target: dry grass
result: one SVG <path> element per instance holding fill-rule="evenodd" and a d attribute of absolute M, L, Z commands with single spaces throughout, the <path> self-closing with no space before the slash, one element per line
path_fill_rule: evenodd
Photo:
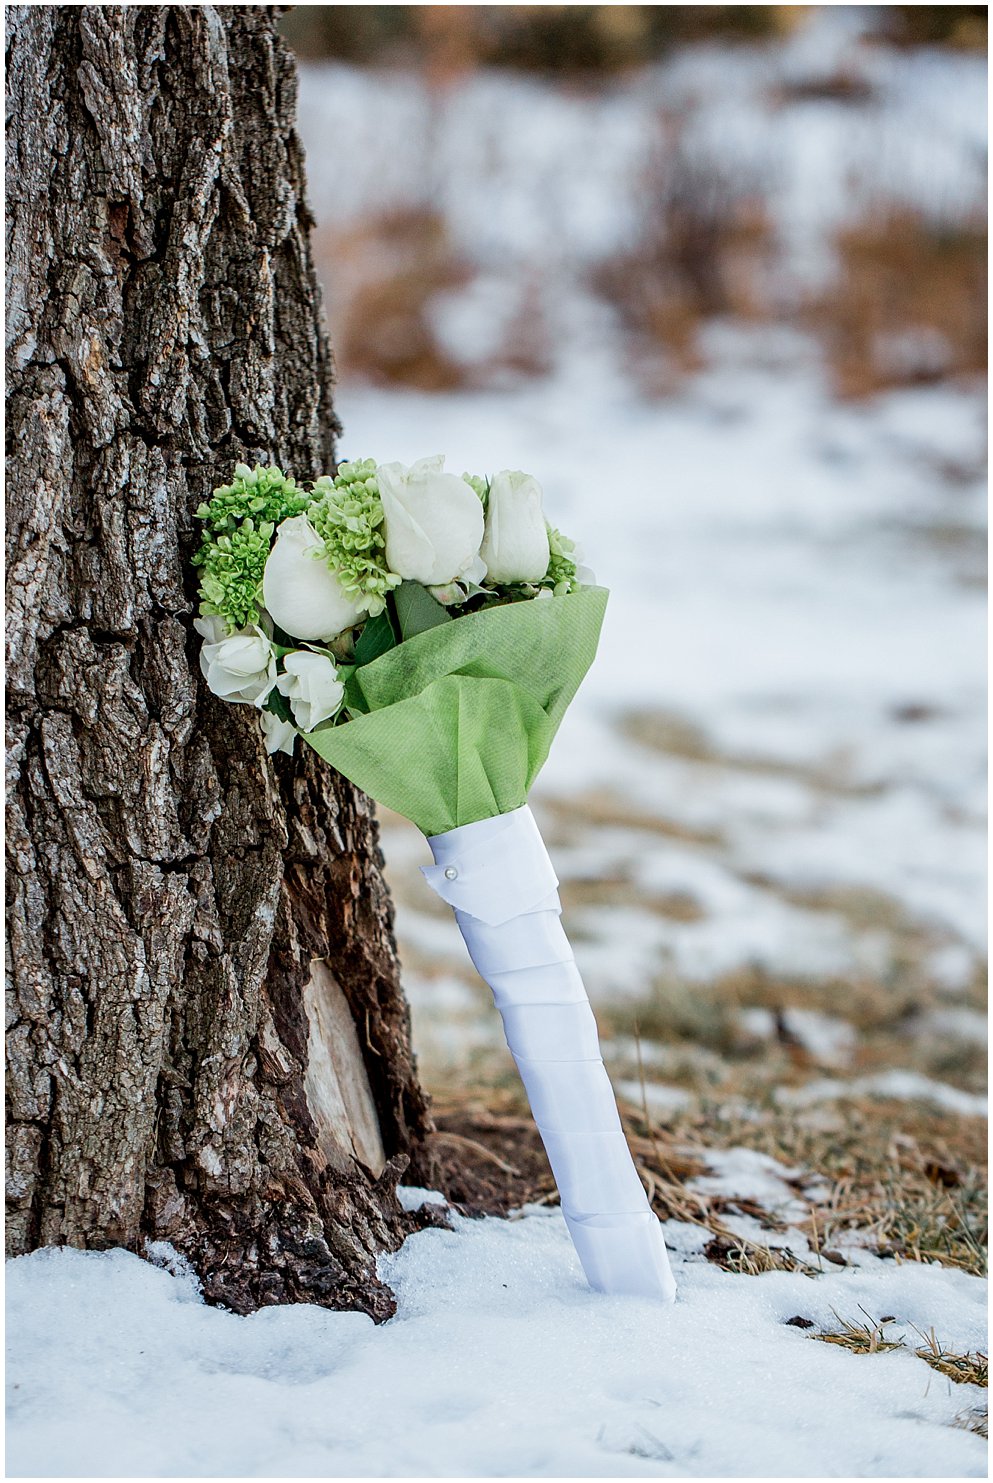
<path fill-rule="evenodd" d="M 795 77 L 781 83 L 772 93 L 771 101 L 778 106 L 799 102 L 824 101 L 845 105 L 861 105 L 871 100 L 874 95 L 872 87 L 861 73 L 850 66 L 843 65 L 825 76 L 817 72 L 805 77 Z"/>
<path fill-rule="evenodd" d="M 986 1440 L 988 1436 L 988 1417 L 987 1408 L 971 1408 L 956 1417 L 952 1425 L 958 1428 L 972 1432 Z"/>
<path fill-rule="evenodd" d="M 826 1256 L 852 1239 L 870 1244 L 879 1254 L 903 1260 L 940 1263 L 978 1274 L 985 1272 L 988 1220 L 985 1187 L 985 1130 L 976 1119 L 963 1119 L 910 1104 L 862 1101 L 846 1103 L 844 1114 L 819 1108 L 804 1118 L 775 1107 L 705 1105 L 682 1113 L 666 1127 L 666 1136 L 706 1161 L 707 1147 L 745 1147 L 769 1155 L 789 1167 L 805 1171 L 796 1181 L 786 1180 L 807 1204 L 807 1218 L 794 1223 L 805 1233 L 812 1249 Z M 817 1189 L 818 1199 L 806 1198 L 804 1188 Z"/>
<path fill-rule="evenodd" d="M 661 146 L 645 180 L 646 207 L 639 232 L 628 248 L 597 267 L 591 286 L 614 307 L 626 336 L 631 367 L 644 392 L 667 395 L 703 364 L 699 338 L 706 322 L 719 317 L 745 322 L 788 323 L 811 330 L 819 339 L 834 389 L 843 398 L 862 398 L 890 388 L 984 375 L 987 362 L 985 326 L 987 235 L 982 219 L 934 221 L 920 211 L 885 201 L 867 203 L 833 239 L 836 268 L 833 280 L 812 296 L 797 290 L 776 267 L 776 247 L 763 181 L 746 184 L 725 176 L 712 162 L 692 155 L 663 120 Z M 839 77 L 817 86 L 848 102 L 865 101 L 858 79 Z"/>
<path fill-rule="evenodd" d="M 975 1273 L 985 1272 L 988 1225 L 986 1186 L 987 1131 L 985 1121 L 922 1105 L 863 1095 L 797 1109 L 770 1095 L 773 1088 L 804 1079 L 795 1062 L 775 1048 L 729 1070 L 714 1092 L 714 1069 L 708 1064 L 695 1076 L 700 1095 L 686 1107 L 664 1115 L 664 1136 L 706 1162 L 708 1148 L 745 1147 L 804 1172 L 792 1185 L 808 1206 L 807 1220 L 798 1222 L 815 1251 L 826 1252 L 850 1239 L 865 1240 L 880 1253 L 904 1260 L 941 1263 Z M 661 1119 L 643 1107 L 625 1109 L 627 1127 L 642 1131 Z M 693 1081 L 693 1071 L 667 1055 L 664 1070 L 666 1082 Z M 722 1003 L 718 992 L 712 1004 L 716 1016 Z M 697 1026 L 705 1020 L 699 1004 Z"/>
<path fill-rule="evenodd" d="M 850 797 L 874 797 L 883 791 L 883 784 L 857 782 L 850 777 L 846 758 L 830 758 L 816 765 L 804 765 L 747 754 L 730 755 L 716 746 L 701 728 L 680 714 L 655 708 L 651 710 L 630 710 L 619 720 L 622 733 L 638 744 L 662 755 L 699 764 L 723 771 L 730 767 L 753 776 L 774 777 L 798 781 L 813 789 Z"/>
<path fill-rule="evenodd" d="M 821 1268 L 796 1256 L 788 1247 L 765 1245 L 726 1231 L 718 1231 L 704 1249 L 704 1256 L 724 1270 L 741 1275 L 756 1276 L 775 1271 L 791 1272 L 813 1277 L 817 1276 Z"/>
<path fill-rule="evenodd" d="M 845 397 L 863 397 L 889 387 L 933 382 L 955 377 L 986 373 L 986 281 L 987 235 L 983 221 L 935 223 L 910 208 L 881 207 L 842 229 L 836 237 L 837 280 L 811 309 L 811 321 L 820 336 L 837 393 Z"/>
<path fill-rule="evenodd" d="M 921 1342 L 917 1345 L 910 1344 L 903 1338 L 887 1338 L 886 1326 L 895 1321 L 890 1317 L 875 1319 L 862 1308 L 863 1320 L 846 1319 L 834 1312 L 840 1327 L 834 1331 L 811 1333 L 810 1337 L 818 1341 L 842 1347 L 854 1354 L 863 1355 L 899 1351 L 912 1352 L 938 1372 L 955 1383 L 988 1387 L 988 1356 L 980 1352 L 955 1353 L 941 1345 L 932 1329 L 925 1334 L 915 1329 Z M 978 1425 L 969 1428 L 979 1430 Z"/>
<path fill-rule="evenodd" d="M 484 360 L 475 359 L 469 345 L 464 355 L 455 355 L 439 335 L 435 310 L 439 297 L 468 286 L 475 272 L 455 247 L 444 216 L 428 207 L 413 206 L 367 217 L 347 231 L 319 230 L 314 234 L 315 262 L 329 302 L 329 317 L 335 327 L 335 351 L 340 371 L 377 384 L 403 386 L 433 393 L 472 388 L 545 375 L 551 370 L 551 335 L 545 310 L 543 284 L 526 278 L 516 287 L 516 300 L 496 344 Z"/>
<path fill-rule="evenodd" d="M 915 1353 L 945 1377 L 957 1383 L 976 1385 L 988 1389 L 988 1356 L 981 1352 L 970 1352 L 960 1355 L 946 1349 L 939 1342 L 932 1328 L 925 1334 L 917 1331 L 923 1343 L 915 1349 Z"/>
<path fill-rule="evenodd" d="M 419 67 L 438 79 L 456 76 L 486 65 L 567 76 L 574 85 L 591 73 L 595 84 L 605 74 L 658 59 L 674 47 L 706 38 L 753 41 L 789 32 L 798 23 L 795 7 L 759 5 L 707 6 L 586 5 L 505 5 L 395 6 L 295 6 L 280 20 L 280 29 L 301 58 L 335 57 L 363 63 Z"/>
<path fill-rule="evenodd" d="M 606 1027 L 621 1035 L 638 1028 L 645 1038 L 667 1047 L 692 1045 L 725 1059 L 725 1087 L 754 1097 L 765 1084 L 799 1085 L 817 1067 L 836 1069 L 831 1055 L 824 1059 L 792 1031 L 791 1010 L 816 1011 L 850 1027 L 852 1042 L 844 1068 L 852 1076 L 900 1067 L 977 1092 L 985 1086 L 985 1048 L 934 1026 L 928 1016 L 949 1003 L 931 966 L 948 937 L 881 890 L 840 884 L 815 888 L 731 865 L 737 877 L 790 907 L 845 923 L 853 938 L 885 942 L 885 957 L 875 953 L 875 966 L 830 978 L 785 977 L 757 966 L 741 968 L 703 983 L 685 983 L 669 970 L 647 983 L 638 998 L 614 1001 L 602 1011 Z M 875 796 L 876 788 L 853 780 L 840 759 L 815 766 L 785 765 L 721 750 L 699 729 L 674 713 L 632 711 L 624 718 L 625 733 L 640 745 L 699 770 L 701 786 L 711 772 L 718 781 L 755 774 L 794 781 L 808 793 L 811 808 Z M 552 848 L 584 842 L 592 828 L 632 832 L 632 856 L 637 854 L 639 836 L 660 835 L 724 864 L 731 848 L 718 830 L 657 816 L 620 795 L 601 790 L 570 798 L 568 805 L 545 801 L 541 813 Z M 619 903 L 671 921 L 694 922 L 704 915 L 703 904 L 690 892 L 652 893 L 638 887 L 620 865 L 609 879 L 569 880 L 562 890 L 572 933 L 580 939 L 586 909 Z M 956 1005 L 982 1012 L 986 1001 L 985 979 L 978 966 L 971 982 L 956 991 Z M 767 1010 L 770 1029 L 758 1034 L 743 1017 L 743 1010 Z M 712 1055 L 706 1059 L 702 1085 L 714 1085 Z M 690 1087 L 702 1087 L 684 1056 Z"/>
<path fill-rule="evenodd" d="M 609 825 L 636 829 L 676 840 L 708 846 L 719 846 L 724 838 L 719 831 L 691 826 L 682 821 L 651 813 L 628 797 L 605 788 L 599 788 L 595 791 L 576 792 L 567 799 L 546 798 L 542 802 L 542 816 L 549 819 L 548 842 L 550 847 L 567 843 L 581 833 L 584 826 Z"/>
<path fill-rule="evenodd" d="M 813 1333 L 809 1336 L 821 1342 L 842 1347 L 855 1354 L 875 1354 L 896 1351 L 906 1347 L 900 1339 L 890 1340 L 885 1337 L 885 1327 L 889 1319 L 874 1320 L 862 1309 L 866 1321 L 856 1321 L 844 1319 L 835 1312 L 840 1326 L 837 1331 Z"/>
<path fill-rule="evenodd" d="M 613 306 L 627 335 L 631 367 L 643 390 L 660 395 L 672 391 L 682 378 L 702 366 L 698 335 L 705 321 L 719 315 L 754 321 L 767 313 L 767 282 L 773 251 L 772 227 L 761 191 L 720 168 L 715 161 L 697 157 L 682 139 L 682 120 L 659 115 L 657 145 L 644 172 L 642 195 L 645 205 L 641 225 L 627 249 L 596 267 L 590 285 Z"/>
<path fill-rule="evenodd" d="M 381 384 L 404 385 L 427 391 L 447 391 L 463 385 L 466 371 L 443 347 L 432 322 L 432 301 L 440 294 L 467 283 L 470 271 L 453 248 L 443 217 L 427 209 L 413 207 L 370 217 L 347 232 L 320 231 L 315 234 L 314 249 L 319 275 L 327 286 L 330 315 L 335 325 L 335 351 L 341 370 Z"/>
<path fill-rule="evenodd" d="M 621 1100 L 622 1120 L 635 1161 L 658 1215 L 695 1224 L 710 1233 L 704 1255 L 726 1270 L 752 1275 L 771 1270 L 801 1271 L 811 1275 L 846 1263 L 844 1245 L 853 1240 L 893 1259 L 942 1264 L 977 1274 L 985 1271 L 987 1220 L 984 1177 L 985 1136 L 976 1119 L 962 1119 L 901 1103 L 848 1103 L 844 1117 L 800 1118 L 775 1108 L 705 1102 L 667 1118 L 664 1127 L 646 1108 Z M 501 1212 L 531 1200 L 555 1201 L 554 1185 L 521 1089 L 508 1072 L 503 1085 L 435 1096 L 435 1115 L 447 1149 L 458 1154 L 446 1163 L 440 1187 L 467 1209 Z M 781 1242 L 746 1236 L 728 1226 L 726 1216 L 749 1216 L 771 1233 L 782 1234 L 783 1220 L 757 1202 L 688 1188 L 688 1182 L 708 1170 L 711 1149 L 743 1146 L 768 1155 L 799 1173 L 783 1177 L 807 1215 L 791 1221 L 810 1249 L 797 1252 Z"/>
<path fill-rule="evenodd" d="M 485 1097 L 435 1097 L 433 1111 L 439 1130 L 434 1142 L 440 1188 L 467 1213 L 508 1213 L 515 1205 L 557 1203 L 558 1195 L 541 1148 L 539 1136 L 517 1087 L 491 1092 Z M 779 1226 L 760 1206 L 717 1196 L 706 1196 L 687 1187 L 687 1181 L 706 1172 L 706 1162 L 658 1132 L 626 1114 L 624 1124 L 629 1146 L 654 1208 L 662 1219 L 674 1218 L 707 1229 L 711 1237 L 704 1254 L 727 1270 L 750 1275 L 776 1270 L 817 1274 L 818 1267 L 796 1256 L 786 1247 L 762 1242 L 731 1231 L 720 1217 L 726 1212 L 754 1215 L 771 1229 Z M 447 1156 L 452 1149 L 458 1157 Z"/>
<path fill-rule="evenodd" d="M 566 913 L 586 907 L 601 907 L 614 905 L 643 910 L 675 921 L 686 922 L 699 920 L 704 912 L 692 895 L 683 891 L 652 892 L 640 888 L 626 876 L 619 875 L 613 877 L 605 876 L 594 879 L 572 878 L 562 883 L 560 895 Z"/>
<path fill-rule="evenodd" d="M 922 1013 L 936 1002 L 925 964 L 909 955 L 911 939 L 896 939 L 891 983 L 867 975 L 800 981 L 756 968 L 738 969 L 701 984 L 683 981 L 671 974 L 659 979 L 639 999 L 610 1002 L 599 1011 L 602 1025 L 611 1035 L 638 1035 L 663 1048 L 665 1078 L 699 1091 L 719 1083 L 728 1095 L 760 1096 L 764 1086 L 800 1087 L 817 1071 L 854 1077 L 900 1068 L 980 1094 L 986 1085 L 986 1048 L 933 1030 Z M 850 1028 L 851 1042 L 836 1057 L 799 1037 L 790 1014 L 792 1010 L 820 1013 Z M 766 1010 L 770 1032 L 753 1029 L 745 1011 Z M 699 1068 L 684 1054 L 687 1047 L 700 1050 Z M 715 1079 L 713 1055 L 720 1057 L 720 1075 Z"/>
<path fill-rule="evenodd" d="M 964 50 L 986 50 L 988 31 L 987 7 L 979 5 L 945 5 L 900 4 L 885 7 L 881 21 L 882 33 L 891 41 L 905 46 L 942 45 Z"/>
<path fill-rule="evenodd" d="M 958 1187 L 929 1186 L 917 1178 L 903 1183 L 891 1182 L 883 1186 L 882 1199 L 875 1207 L 867 1206 L 866 1213 L 872 1217 L 882 1252 L 922 1262 L 938 1262 L 979 1274 L 985 1273 L 987 1264 L 988 1216 L 985 1184 L 977 1169 L 968 1169 L 957 1175 Z"/>

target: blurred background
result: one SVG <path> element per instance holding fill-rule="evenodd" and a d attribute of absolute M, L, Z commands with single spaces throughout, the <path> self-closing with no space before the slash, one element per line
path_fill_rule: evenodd
<path fill-rule="evenodd" d="M 725 1265 L 788 1264 L 775 1210 L 800 1197 L 808 1230 L 974 1268 L 982 1232 L 984 1016 L 984 612 L 986 12 L 982 6 L 394 6 L 298 7 L 281 23 L 301 62 L 299 114 L 338 377 L 343 457 L 411 460 L 443 450 L 455 472 L 521 467 L 538 475 L 553 522 L 575 537 L 612 597 L 600 657 L 563 728 L 532 802 L 562 878 L 565 920 L 602 1026 L 607 1061 L 662 1210 L 725 1232 L 707 1253 Z M 449 917 L 414 868 L 430 858 L 416 830 L 386 815 L 383 835 L 420 1064 L 454 1149 L 489 1148 L 490 1172 L 530 1169 L 537 1195 L 549 1190 L 540 1160 L 529 1162 L 516 1077 L 494 1013 Z"/>

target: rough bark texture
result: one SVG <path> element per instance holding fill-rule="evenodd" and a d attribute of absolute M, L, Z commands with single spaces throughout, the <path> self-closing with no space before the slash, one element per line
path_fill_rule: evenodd
<path fill-rule="evenodd" d="M 239 459 L 277 462 L 304 481 L 332 467 L 336 426 L 330 398 L 330 359 L 309 251 L 301 150 L 294 130 L 295 76 L 269 7 L 27 6 L 8 9 L 8 596 L 11 757 L 9 839 L 8 1232 L 13 1253 L 52 1243 L 99 1247 L 166 1238 L 194 1261 L 209 1297 L 242 1312 L 262 1303 L 308 1300 L 388 1315 L 392 1299 L 375 1277 L 372 1254 L 397 1244 L 409 1225 L 394 1196 L 398 1168 L 421 1151 L 428 1118 L 413 1066 L 374 822 L 366 799 L 309 756 L 268 760 L 253 712 L 214 701 L 199 679 L 188 559 L 197 534 L 191 512 Z"/>

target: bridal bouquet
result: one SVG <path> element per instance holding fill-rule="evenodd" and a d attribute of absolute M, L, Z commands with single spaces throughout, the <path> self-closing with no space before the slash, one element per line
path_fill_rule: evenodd
<path fill-rule="evenodd" d="M 490 478 L 446 472 L 440 455 L 411 465 L 351 461 L 305 490 L 275 467 L 236 465 L 234 478 L 197 511 L 205 530 L 199 550 L 201 665 L 208 687 L 223 700 L 257 708 L 268 752 L 293 752 L 298 737 L 374 799 L 410 818 L 427 836 L 436 864 L 422 868 L 429 885 L 452 906 L 475 966 L 491 986 L 560 1190 L 564 1214 L 588 1277 L 597 1289 L 671 1299 L 674 1288 L 661 1231 L 629 1155 L 599 1049 L 595 1020 L 559 919 L 558 883 L 526 799 L 563 716 L 595 655 L 607 594 L 582 565 L 575 545 L 544 519 L 541 488 L 532 476 L 507 469 Z"/>

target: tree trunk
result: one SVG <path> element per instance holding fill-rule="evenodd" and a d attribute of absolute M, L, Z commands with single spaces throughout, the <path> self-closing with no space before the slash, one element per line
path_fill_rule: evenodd
<path fill-rule="evenodd" d="M 266 1302 L 311 1301 L 388 1316 L 393 1300 L 374 1275 L 374 1253 L 397 1245 L 412 1223 L 396 1203 L 395 1182 L 409 1155 L 422 1158 L 429 1117 L 415 1073 L 371 805 L 309 753 L 268 760 L 254 711 L 214 701 L 199 678 L 189 557 L 197 535 L 192 512 L 238 461 L 274 461 L 303 481 L 332 469 L 336 426 L 330 395 L 331 364 L 310 255 L 301 148 L 294 130 L 295 76 L 269 6 L 19 6 L 8 13 L 8 622 L 12 777 L 9 784 L 9 1245 L 14 1254 L 47 1244 L 144 1249 L 147 1240 L 168 1240 L 193 1261 L 208 1297 L 241 1312 Z"/>

